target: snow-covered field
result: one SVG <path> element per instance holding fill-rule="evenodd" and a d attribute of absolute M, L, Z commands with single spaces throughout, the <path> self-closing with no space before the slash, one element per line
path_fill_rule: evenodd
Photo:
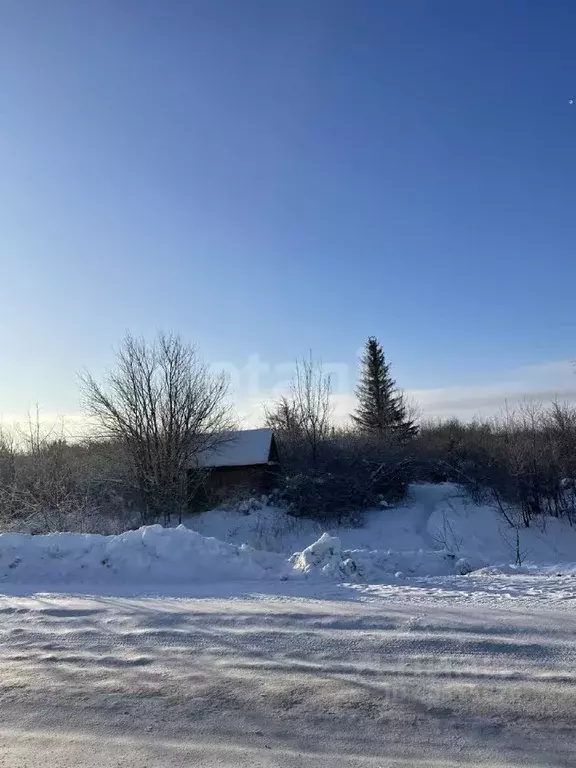
<path fill-rule="evenodd" d="M 576 532 L 564 522 L 549 520 L 542 526 L 519 531 L 523 566 L 515 566 L 515 533 L 491 508 L 473 506 L 456 486 L 415 486 L 406 505 L 369 512 L 363 527 L 327 530 L 259 504 L 207 513 L 187 521 L 189 527 L 166 529 L 154 526 L 111 537 L 60 533 L 46 536 L 0 535 L 0 767 L 37 768 L 49 759 L 54 768 L 148 768 L 198 766 L 407 768 L 576 766 L 576 642 Z"/>

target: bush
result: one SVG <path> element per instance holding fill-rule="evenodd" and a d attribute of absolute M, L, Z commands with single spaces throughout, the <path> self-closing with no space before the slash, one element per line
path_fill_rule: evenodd
<path fill-rule="evenodd" d="M 304 474 L 291 475 L 285 478 L 281 489 L 280 498 L 286 505 L 290 513 L 298 517 L 308 517 L 317 519 L 323 522 L 334 522 L 338 524 L 360 522 L 360 511 L 370 505 L 370 499 L 361 483 L 357 482 L 356 478 L 352 479 L 330 473 L 320 475 Z"/>
<path fill-rule="evenodd" d="M 5 530 L 40 533 L 64 530 L 87 532 L 116 533 L 138 524 L 141 520 L 136 506 L 130 502 L 120 454 L 111 443 L 70 444 L 62 428 L 57 434 L 53 429 L 43 429 L 40 424 L 31 422 L 26 432 L 20 431 L 15 435 L 0 430 L 0 526 Z"/>
<path fill-rule="evenodd" d="M 294 516 L 304 516 L 339 524 L 346 522 L 354 523 L 360 520 L 362 511 L 385 502 L 392 503 L 404 497 L 409 483 L 413 478 L 413 464 L 406 445 L 391 437 L 386 440 L 364 436 L 354 431 L 335 431 L 318 446 L 317 461 L 312 464 L 302 459 L 306 452 L 298 450 L 298 444 L 292 439 L 286 447 L 283 442 L 282 435 L 278 436 L 284 474 L 280 480 L 278 499 Z"/>
<path fill-rule="evenodd" d="M 576 517 L 576 409 L 568 405 L 553 404 L 547 407 L 526 403 L 516 411 L 495 419 L 464 424 L 454 419 L 441 423 L 424 425 L 416 443 L 422 479 L 440 478 L 463 483 L 478 502 L 489 501 L 497 505 L 505 515 L 510 508 L 520 509 L 523 525 L 528 526 L 535 517 L 546 515 L 565 517 L 572 523 Z"/>

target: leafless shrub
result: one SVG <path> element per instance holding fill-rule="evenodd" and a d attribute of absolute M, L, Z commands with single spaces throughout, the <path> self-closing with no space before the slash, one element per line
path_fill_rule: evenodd
<path fill-rule="evenodd" d="M 548 515 L 567 518 L 571 524 L 576 518 L 576 408 L 566 404 L 553 403 L 546 407 L 541 404 L 527 401 L 514 411 L 506 410 L 497 418 L 465 424 L 455 419 L 440 423 L 423 425 L 417 445 L 425 479 L 447 479 L 465 484 L 476 501 L 491 501 L 507 518 L 510 509 L 520 510 L 524 527 Z"/>
<path fill-rule="evenodd" d="M 274 430 L 282 442 L 286 461 L 296 461 L 296 455 L 308 466 L 316 466 L 321 459 L 322 450 L 333 429 L 332 423 L 331 384 L 330 376 L 325 374 L 321 362 L 317 362 L 310 356 L 296 362 L 295 373 L 288 395 L 284 396 L 271 408 L 265 410 L 266 425 Z"/>
<path fill-rule="evenodd" d="M 448 516 L 446 512 L 443 512 L 442 519 L 442 525 L 438 527 L 436 531 L 432 534 L 432 538 L 436 540 L 444 549 L 450 552 L 459 552 L 464 542 L 464 538 L 456 534 Z"/>
<path fill-rule="evenodd" d="M 91 532 L 113 532 L 133 525 L 134 515 L 122 498 L 110 485 L 110 475 L 100 463 L 92 445 L 69 443 L 65 424 L 46 425 L 41 422 L 39 407 L 29 416 L 25 425 L 17 425 L 13 431 L 0 429 L 0 524 L 3 530 L 41 533 L 59 530 L 69 530 Z"/>
<path fill-rule="evenodd" d="M 6 487 L 11 487 L 14 482 L 15 474 L 16 448 L 13 434 L 0 425 L 0 489 Z"/>

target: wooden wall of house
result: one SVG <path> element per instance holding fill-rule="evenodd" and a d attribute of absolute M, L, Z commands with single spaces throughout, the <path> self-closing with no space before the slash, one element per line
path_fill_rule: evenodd
<path fill-rule="evenodd" d="M 257 493 L 264 493 L 271 490 L 277 474 L 274 467 L 266 465 L 257 465 L 253 466 L 229 467 L 216 468 L 211 471 L 209 479 L 209 485 L 214 489 L 243 489 Z"/>
<path fill-rule="evenodd" d="M 197 500 L 202 506 L 215 504 L 225 500 L 230 497 L 242 494 L 246 496 L 269 493 L 275 486 L 278 473 L 278 465 L 254 465 L 254 466 L 220 467 L 212 469 L 201 492 L 197 496 Z"/>

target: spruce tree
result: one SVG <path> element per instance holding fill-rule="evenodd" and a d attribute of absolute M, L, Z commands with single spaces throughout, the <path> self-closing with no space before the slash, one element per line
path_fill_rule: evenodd
<path fill-rule="evenodd" d="M 393 433 L 402 437 L 410 437 L 416 434 L 417 426 L 409 418 L 402 393 L 397 390 L 396 383 L 390 373 L 390 364 L 386 362 L 382 347 L 374 336 L 367 340 L 361 362 L 361 375 L 356 391 L 358 406 L 352 418 L 356 425 L 361 431 L 376 434 Z"/>

